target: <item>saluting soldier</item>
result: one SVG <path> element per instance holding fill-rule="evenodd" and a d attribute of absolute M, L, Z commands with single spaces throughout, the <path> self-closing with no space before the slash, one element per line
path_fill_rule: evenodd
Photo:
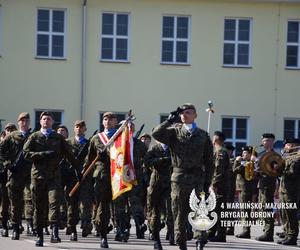
<path fill-rule="evenodd" d="M 165 207 L 167 200 L 170 196 L 171 188 L 170 180 L 171 164 L 171 157 L 169 147 L 166 145 L 161 143 L 157 143 L 149 150 L 145 156 L 144 162 L 145 166 L 152 171 L 150 179 L 150 184 L 147 190 L 147 198 L 148 216 L 149 226 L 154 238 L 154 249 L 162 250 L 162 247 L 159 234 L 161 229 L 161 214 Z M 171 228 L 169 234 L 170 243 L 174 245 L 174 226 L 172 231 Z"/>
<path fill-rule="evenodd" d="M 209 236 L 209 240 L 215 242 L 226 242 L 226 227 L 221 225 L 221 216 L 220 216 L 222 208 L 221 207 L 222 204 L 226 204 L 226 200 L 228 192 L 228 184 L 229 164 L 230 164 L 229 160 L 229 156 L 225 147 L 224 146 L 225 137 L 224 133 L 215 130 L 213 138 L 213 144 L 215 149 L 214 156 L 214 161 L 215 169 L 212 182 L 212 187 L 216 195 L 216 207 L 215 211 L 218 216 L 218 220 L 216 224 L 210 229 Z"/>
<path fill-rule="evenodd" d="M 100 244 L 101 248 L 108 248 L 107 235 L 109 230 L 108 227 L 111 215 L 110 212 L 110 206 L 112 199 L 111 181 L 110 170 L 110 160 L 109 153 L 105 146 L 109 140 L 114 134 L 116 131 L 117 119 L 116 115 L 112 112 L 105 112 L 103 115 L 103 119 L 102 123 L 104 127 L 104 131 L 94 136 L 91 140 L 85 166 L 89 166 L 92 161 L 99 155 L 99 159 L 95 165 L 93 176 L 95 180 L 94 191 L 96 204 L 95 205 L 95 223 L 100 233 L 101 242 Z"/>
<path fill-rule="evenodd" d="M 261 173 L 258 178 L 259 178 L 258 185 L 259 195 L 258 199 L 261 204 L 263 204 L 263 211 L 266 212 L 270 212 L 273 210 L 264 208 L 265 203 L 273 203 L 274 201 L 274 194 L 276 186 L 276 177 L 274 177 Z M 257 237 L 256 236 L 256 240 L 261 241 L 272 242 L 274 241 L 273 237 L 274 233 L 274 218 L 263 218 L 264 222 L 263 234 L 261 236 Z M 261 138 L 261 141 L 264 148 L 265 152 L 272 152 L 275 139 L 275 135 L 271 133 L 264 133 Z M 258 162 L 259 157 L 251 156 L 251 160 Z M 259 165 L 257 168 L 260 169 Z"/>
<path fill-rule="evenodd" d="M 282 176 L 281 176 L 279 192 L 280 192 L 280 202 L 285 204 L 290 203 L 290 204 L 295 203 L 296 205 L 299 199 L 300 188 L 299 184 L 300 176 L 300 160 L 299 155 L 295 154 L 298 150 L 300 144 L 300 140 L 295 138 L 285 139 L 284 145 L 285 143 L 284 150 L 287 153 L 293 153 L 296 155 L 286 157 L 284 170 Z M 281 212 L 282 218 L 284 222 L 283 224 L 284 228 L 285 238 L 277 242 L 278 243 L 284 245 L 297 245 L 297 239 L 299 231 L 299 228 L 297 216 L 297 209 L 288 208 L 286 209 L 282 209 Z"/>
<path fill-rule="evenodd" d="M 33 133 L 26 142 L 23 149 L 25 155 L 25 159 L 33 161 L 32 169 L 31 173 L 32 193 L 35 210 L 34 213 L 34 221 L 37 229 L 38 239 L 36 242 L 36 246 L 43 246 L 43 227 L 45 227 L 47 222 L 46 220 L 47 206 L 49 203 L 49 221 L 52 227 L 51 243 L 56 243 L 61 241 L 59 237 L 59 214 L 61 187 L 61 173 L 58 165 L 63 156 L 64 156 L 71 162 L 73 167 L 77 168 L 77 162 L 72 153 L 71 148 L 65 140 L 64 137 L 53 130 L 52 126 L 54 122 L 52 113 L 47 112 L 42 112 L 40 116 L 40 123 L 41 127 L 40 131 Z"/>
<path fill-rule="evenodd" d="M 4 161 L 0 162 L 1 174 L 0 173 L 1 178 L 0 179 L 1 199 L 0 204 L 1 202 L 0 212 L 2 223 L 2 227 L 1 236 L 4 237 L 8 237 L 8 230 L 9 210 L 9 202 L 8 191 L 6 186 L 7 182 L 7 170 L 8 169 L 3 166 Z M 12 123 L 7 123 L 4 130 L 4 136 L 1 142 L 2 143 L 9 134 L 17 130 L 16 125 Z"/>
<path fill-rule="evenodd" d="M 192 191 L 195 187 L 197 195 L 203 190 L 207 193 L 211 182 L 214 169 L 213 164 L 213 146 L 211 141 L 207 132 L 197 127 L 195 120 L 197 116 L 196 109 L 194 104 L 186 103 L 175 111 L 171 112 L 167 120 L 156 127 L 153 131 L 152 136 L 157 140 L 169 146 L 173 169 L 171 176 L 171 187 L 172 209 L 174 218 L 175 230 L 175 236 L 176 242 L 181 250 L 187 250 L 186 240 L 187 242 L 186 227 L 189 210 L 189 198 Z M 176 120 L 177 122 L 179 115 L 181 120 L 182 124 L 172 125 Z M 199 250 L 201 246 L 200 240 L 197 240 L 196 246 Z M 195 237 L 199 239 L 200 234 Z"/>
<path fill-rule="evenodd" d="M 253 178 L 252 180 L 246 179 L 245 174 L 245 166 L 248 164 L 253 164 L 249 161 L 251 161 L 251 157 L 253 148 L 248 146 L 246 146 L 242 148 L 242 156 L 238 156 L 235 161 L 234 164 L 234 173 L 239 175 L 239 184 L 241 188 L 240 198 L 240 202 L 243 203 L 251 203 L 256 188 L 255 183 L 256 185 L 256 180 Z M 236 235 L 237 238 L 251 238 L 251 227 L 249 226 L 243 226 L 243 230 L 242 233 Z M 250 215 L 251 209 L 245 209 L 245 213 L 246 212 L 248 216 L 244 220 L 248 222 L 250 221 Z"/>
<path fill-rule="evenodd" d="M 30 193 L 30 174 L 32 161 L 24 161 L 23 146 L 30 134 L 29 125 L 30 127 L 30 116 L 28 112 L 24 112 L 19 115 L 17 120 L 19 129 L 13 132 L 6 136 L 4 140 L 0 146 L 0 160 L 8 171 L 8 181 L 6 185 L 8 188 L 8 194 L 10 203 L 11 211 L 11 221 L 13 230 L 12 237 L 13 240 L 19 240 L 20 234 L 20 228 L 22 221 L 23 205 L 25 208 L 25 218 L 28 224 L 27 231 L 28 235 L 32 234 L 32 211 L 32 203 L 31 199 L 26 199 L 24 205 L 24 192 L 25 186 Z"/>

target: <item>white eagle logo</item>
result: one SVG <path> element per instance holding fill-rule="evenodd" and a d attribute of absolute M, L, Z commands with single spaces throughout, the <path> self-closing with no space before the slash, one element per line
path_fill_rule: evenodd
<path fill-rule="evenodd" d="M 188 215 L 188 219 L 193 229 L 193 231 L 206 231 L 213 227 L 216 224 L 217 220 L 217 216 L 216 212 L 211 212 L 210 216 L 214 219 L 211 220 L 208 216 L 210 211 L 212 211 L 216 206 L 216 198 L 215 194 L 212 189 L 211 191 L 210 189 L 210 194 L 208 198 L 205 200 L 205 192 L 200 192 L 200 196 L 201 202 L 197 197 L 195 192 L 194 188 L 190 195 L 189 202 L 190 208 L 195 212 L 190 212 Z"/>

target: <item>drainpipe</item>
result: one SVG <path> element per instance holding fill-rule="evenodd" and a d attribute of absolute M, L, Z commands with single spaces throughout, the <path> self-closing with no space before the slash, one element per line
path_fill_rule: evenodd
<path fill-rule="evenodd" d="M 85 103 L 85 98 L 86 78 L 86 20 L 87 12 L 86 10 L 87 0 L 85 0 L 83 1 L 82 10 L 82 49 L 81 68 L 81 75 L 80 94 L 80 119 L 84 119 Z"/>
<path fill-rule="evenodd" d="M 277 128 L 278 104 L 278 76 L 279 62 L 279 58 L 280 40 L 280 27 L 281 9 L 281 3 L 278 3 L 277 23 L 277 28 L 276 47 L 276 59 L 275 68 L 274 87 L 274 115 L 273 130 L 276 136 L 277 132 Z"/>

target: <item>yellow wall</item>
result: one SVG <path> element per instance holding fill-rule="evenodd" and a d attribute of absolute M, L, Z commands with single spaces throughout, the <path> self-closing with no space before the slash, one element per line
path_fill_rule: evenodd
<path fill-rule="evenodd" d="M 298 107 L 300 103 L 298 96 L 300 91 L 299 82 L 300 70 L 285 70 L 287 19 L 292 18 L 300 19 L 300 4 L 259 3 L 254 1 L 151 0 L 87 0 L 87 58 L 86 99 L 84 116 L 91 131 L 98 127 L 98 112 L 109 110 L 124 112 L 132 108 L 137 118 L 137 128 L 142 123 L 146 123 L 145 133 L 159 122 L 159 113 L 167 113 L 185 102 L 193 102 L 198 109 L 198 125 L 207 128 L 207 115 L 205 111 L 208 99 L 214 101 L 216 112 L 212 119 L 212 130 L 221 129 L 221 115 L 250 117 L 250 144 L 257 144 L 259 136 L 266 131 L 274 132 L 279 140 L 283 135 L 283 118 L 289 117 L 300 118 Z M 65 123 L 69 126 L 79 117 L 81 46 L 81 7 L 82 1 L 78 0 L 25 0 L 2 0 L 4 25 L 3 55 L 0 59 L 1 108 L 0 117 L 10 120 L 15 119 L 17 113 L 27 109 L 33 114 L 33 108 L 51 108 L 65 111 Z M 34 59 L 35 49 L 35 20 L 37 7 L 67 8 L 67 61 Z M 130 63 L 116 63 L 100 62 L 101 13 L 104 11 L 129 12 L 131 21 L 130 32 Z M 252 56 L 252 69 L 222 68 L 224 22 L 224 17 L 253 17 Z M 166 14 L 191 15 L 190 66 L 160 65 L 162 16 Z"/>

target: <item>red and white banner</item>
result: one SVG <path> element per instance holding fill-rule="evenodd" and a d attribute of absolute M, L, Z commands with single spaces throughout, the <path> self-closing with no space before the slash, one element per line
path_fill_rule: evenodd
<path fill-rule="evenodd" d="M 132 186 L 136 184 L 136 177 L 134 168 L 133 163 L 133 132 L 131 128 L 130 123 L 128 123 L 123 130 L 117 137 L 114 141 L 110 148 L 110 161 L 111 175 L 112 197 L 113 200 L 122 194 L 132 189 Z"/>

